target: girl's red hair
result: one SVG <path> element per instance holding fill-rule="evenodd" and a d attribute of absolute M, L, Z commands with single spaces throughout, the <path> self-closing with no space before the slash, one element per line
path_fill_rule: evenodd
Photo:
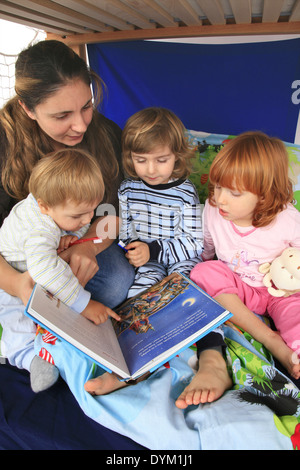
<path fill-rule="evenodd" d="M 260 197 L 254 212 L 252 224 L 256 227 L 261 227 L 266 226 L 271 223 L 278 213 L 284 209 L 288 203 L 293 202 L 293 187 L 288 175 L 288 155 L 284 144 L 280 139 L 269 137 L 265 134 L 260 132 L 246 132 L 228 142 L 218 154 L 211 165 L 209 176 L 209 202 L 214 206 L 214 186 L 217 184 L 224 187 L 241 191 L 248 191 Z"/>

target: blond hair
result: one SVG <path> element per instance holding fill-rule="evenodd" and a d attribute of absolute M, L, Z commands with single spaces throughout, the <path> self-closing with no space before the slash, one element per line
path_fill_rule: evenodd
<path fill-rule="evenodd" d="M 191 172 L 191 160 L 194 156 L 194 150 L 190 148 L 187 139 L 184 126 L 180 119 L 171 111 L 165 108 L 151 107 L 142 110 L 136 113 L 129 118 L 124 128 L 122 136 L 123 167 L 128 176 L 137 178 L 132 159 L 132 152 L 142 154 L 150 153 L 156 146 L 169 146 L 170 150 L 175 155 L 176 160 L 172 176 L 174 178 L 187 178 Z"/>
<path fill-rule="evenodd" d="M 285 145 L 280 139 L 268 136 L 261 132 L 245 132 L 227 143 L 215 158 L 211 166 L 209 176 L 209 202 L 214 206 L 214 187 L 216 184 L 230 189 L 236 189 L 240 191 L 248 191 L 258 196 L 259 200 L 254 212 L 252 224 L 256 227 L 262 227 L 270 224 L 279 212 L 283 210 L 289 202 L 293 202 L 293 187 L 288 175 L 288 156 Z"/>
<path fill-rule="evenodd" d="M 82 150 L 71 148 L 67 148 L 52 153 L 46 156 L 36 164 L 32 171 L 29 181 L 29 190 L 36 199 L 40 199 L 46 204 L 51 207 L 58 205 L 63 204 L 67 201 L 93 203 L 97 201 L 101 202 L 103 198 L 105 190 L 101 171 L 97 162 L 88 152 Z"/>

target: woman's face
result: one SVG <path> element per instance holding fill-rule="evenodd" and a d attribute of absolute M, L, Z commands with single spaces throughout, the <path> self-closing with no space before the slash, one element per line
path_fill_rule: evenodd
<path fill-rule="evenodd" d="M 90 87 L 81 80 L 76 79 L 61 88 L 40 104 L 36 106 L 33 112 L 29 111 L 22 103 L 23 108 L 31 119 L 36 120 L 41 129 L 53 140 L 55 149 L 58 149 L 64 146 L 74 146 L 81 142 L 88 127 L 92 119 L 93 112 L 92 95 Z"/>

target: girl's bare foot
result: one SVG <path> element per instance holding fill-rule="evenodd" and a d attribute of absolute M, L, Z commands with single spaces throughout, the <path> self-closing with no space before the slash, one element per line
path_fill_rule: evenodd
<path fill-rule="evenodd" d="M 263 322 L 255 315 L 248 308 L 236 294 L 225 293 L 217 296 L 215 298 L 221 305 L 233 314 L 231 321 L 249 333 L 254 338 L 265 346 L 271 353 L 283 365 L 290 375 L 296 379 L 300 379 L 300 363 L 299 359 L 292 349 L 287 345 L 281 336 L 278 331 L 273 331 L 268 325 Z"/>
<path fill-rule="evenodd" d="M 300 379 L 300 361 L 298 356 L 296 352 L 289 348 L 282 338 L 278 332 L 272 332 L 274 336 L 274 340 L 269 345 L 267 342 L 264 344 L 268 350 L 272 353 L 272 355 L 278 359 L 292 377 L 296 379 Z"/>
<path fill-rule="evenodd" d="M 199 368 L 192 380 L 175 402 L 176 406 L 181 409 L 185 409 L 190 405 L 198 405 L 201 403 L 213 402 L 222 396 L 224 392 L 232 386 L 232 382 L 228 374 L 226 363 L 222 355 L 217 350 L 206 350 L 201 353 L 199 360 Z"/>
<path fill-rule="evenodd" d="M 125 381 L 120 381 L 116 375 L 112 373 L 105 372 L 104 374 L 98 377 L 91 379 L 84 384 L 84 389 L 92 395 L 105 395 L 110 393 L 116 390 L 124 387 L 127 385 Z"/>
<path fill-rule="evenodd" d="M 287 370 L 292 377 L 297 380 L 300 378 L 300 365 L 299 358 L 296 353 L 292 352 L 293 353 L 289 355 L 288 360 L 288 365 Z"/>

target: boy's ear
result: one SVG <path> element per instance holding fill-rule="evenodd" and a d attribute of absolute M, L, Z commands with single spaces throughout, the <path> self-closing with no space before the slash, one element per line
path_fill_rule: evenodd
<path fill-rule="evenodd" d="M 49 209 L 49 207 L 42 199 L 38 198 L 37 201 L 39 208 L 42 214 L 48 215 Z"/>

